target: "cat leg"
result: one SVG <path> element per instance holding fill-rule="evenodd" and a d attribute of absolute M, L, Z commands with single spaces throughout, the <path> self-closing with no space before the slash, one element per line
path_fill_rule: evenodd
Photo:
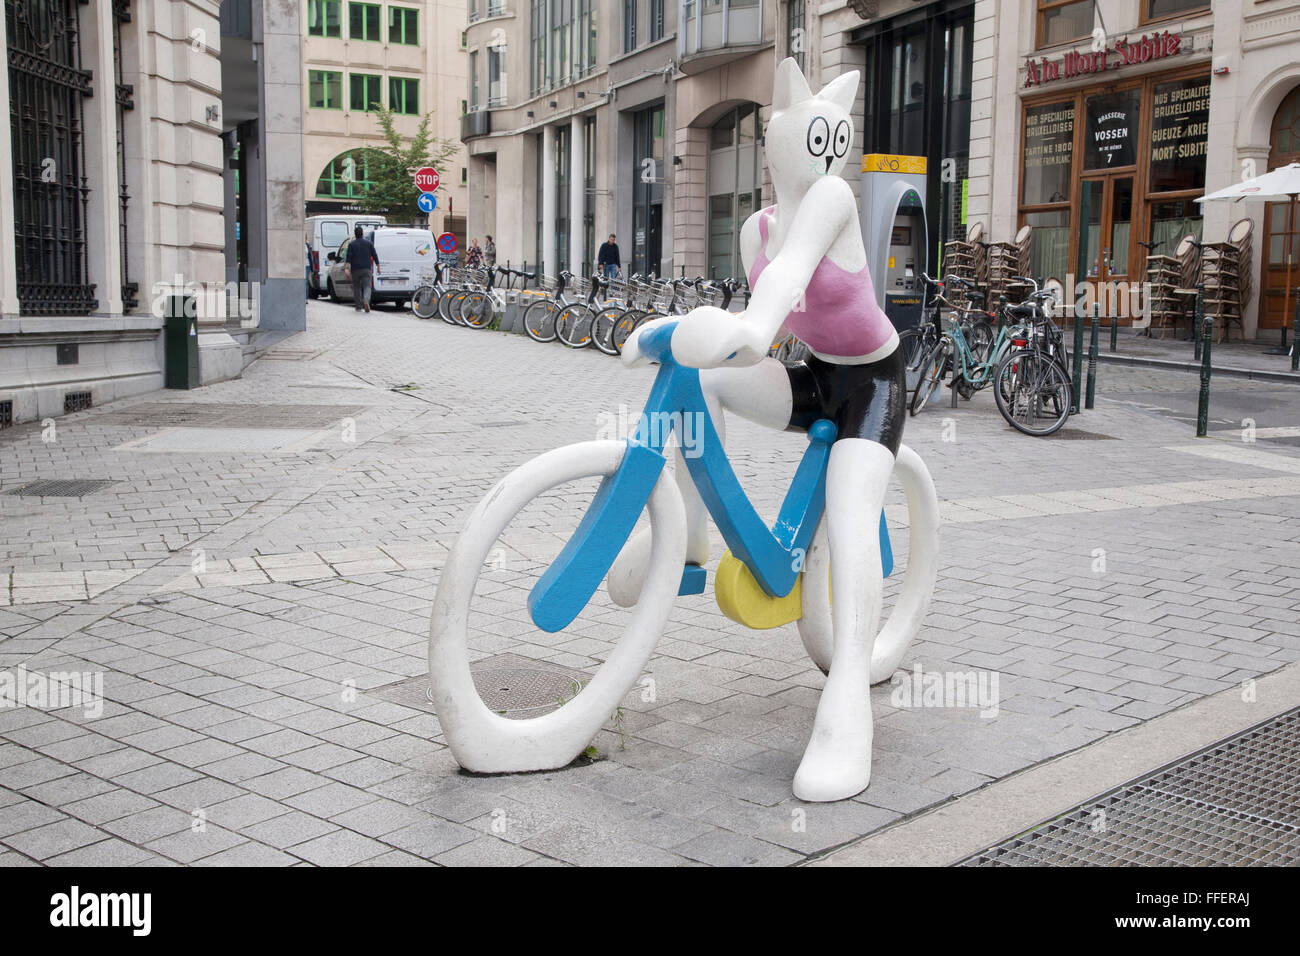
<path fill-rule="evenodd" d="M 794 796 L 806 801 L 824 802 L 850 798 L 866 788 L 870 780 L 873 730 L 870 697 L 870 664 L 883 602 L 882 569 L 878 537 L 879 518 L 895 458 L 884 445 L 864 439 L 850 438 L 836 441 L 831 450 L 827 479 L 825 516 L 830 548 L 833 642 L 829 675 L 819 701 L 812 734 L 793 782 Z"/>

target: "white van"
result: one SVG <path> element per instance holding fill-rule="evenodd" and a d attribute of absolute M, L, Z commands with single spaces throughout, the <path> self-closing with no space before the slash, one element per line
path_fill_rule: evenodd
<path fill-rule="evenodd" d="M 353 236 L 354 227 L 359 224 L 367 231 L 386 224 L 386 219 L 383 215 L 368 214 L 364 215 L 318 215 L 305 218 L 305 236 L 310 256 L 307 285 L 309 294 L 314 297 L 326 294 L 328 285 L 329 253 L 336 253 L 342 244 Z"/>
<path fill-rule="evenodd" d="M 437 256 L 434 234 L 430 230 L 415 227 L 395 226 L 382 226 L 365 235 L 373 244 L 380 266 L 378 274 L 374 276 L 371 299 L 372 303 L 391 302 L 400 307 L 409 301 L 425 273 L 432 277 Z M 336 300 L 351 300 L 352 292 L 350 281 L 346 277 L 344 267 L 346 248 L 342 247 L 336 253 L 335 261 L 330 263 L 328 280 Z"/>

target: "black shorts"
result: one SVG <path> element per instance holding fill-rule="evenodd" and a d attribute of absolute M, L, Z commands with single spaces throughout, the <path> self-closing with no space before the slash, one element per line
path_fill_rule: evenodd
<path fill-rule="evenodd" d="M 875 362 L 856 365 L 840 365 L 824 361 L 813 355 L 787 368 L 792 396 L 792 412 L 788 429 L 806 431 L 818 419 L 828 419 L 837 426 L 837 438 L 860 438 L 883 444 L 896 456 L 901 441 L 906 412 L 907 397 L 904 359 L 901 348 L 896 348 L 891 354 Z"/>

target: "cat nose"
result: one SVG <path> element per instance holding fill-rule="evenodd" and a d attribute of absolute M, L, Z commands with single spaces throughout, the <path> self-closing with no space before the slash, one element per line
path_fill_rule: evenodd
<path fill-rule="evenodd" d="M 829 155 L 825 156 L 825 162 L 826 170 L 828 173 L 832 163 L 833 157 Z"/>

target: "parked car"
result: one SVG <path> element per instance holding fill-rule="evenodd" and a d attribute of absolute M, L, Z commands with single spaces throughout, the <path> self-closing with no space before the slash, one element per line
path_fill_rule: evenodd
<path fill-rule="evenodd" d="M 308 295 L 313 297 L 328 294 L 328 255 L 336 251 L 342 243 L 353 236 L 354 227 L 359 224 L 367 231 L 386 224 L 386 218 L 381 215 L 317 215 L 305 219 L 306 242 L 309 248 L 308 285 Z"/>
<path fill-rule="evenodd" d="M 382 226 L 365 235 L 374 245 L 380 264 L 380 273 L 375 276 L 371 300 L 372 304 L 391 302 L 399 308 L 409 301 L 425 272 L 432 273 L 438 254 L 431 230 L 412 227 Z M 333 301 L 352 301 L 352 289 L 345 268 L 347 249 L 352 240 L 350 238 L 328 257 L 328 291 Z"/>

